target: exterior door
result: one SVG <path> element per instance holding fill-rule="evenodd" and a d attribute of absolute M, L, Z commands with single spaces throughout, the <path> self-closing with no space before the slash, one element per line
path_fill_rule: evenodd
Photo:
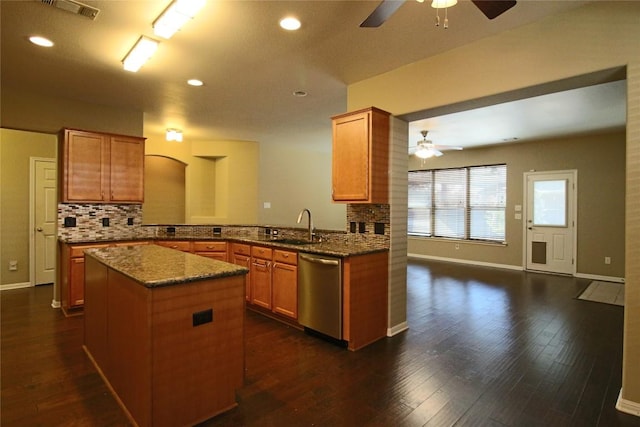
<path fill-rule="evenodd" d="M 575 274 L 576 210 L 576 171 L 558 171 L 556 172 L 539 172 L 525 173 L 526 197 L 527 205 L 525 223 L 526 246 L 525 250 L 526 262 L 526 269 L 545 272 L 563 274 Z"/>
<path fill-rule="evenodd" d="M 33 214 L 32 235 L 33 258 L 32 283 L 36 285 L 54 283 L 55 279 L 56 259 L 56 224 L 57 220 L 56 163 L 54 159 L 33 159 L 32 169 L 34 174 L 32 210 Z"/>

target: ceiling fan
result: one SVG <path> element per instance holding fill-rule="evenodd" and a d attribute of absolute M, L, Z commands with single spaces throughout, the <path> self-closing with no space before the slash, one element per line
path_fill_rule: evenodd
<path fill-rule="evenodd" d="M 360 25 L 360 27 L 379 27 L 397 11 L 403 4 L 405 0 L 383 0 L 376 8 Z M 489 19 L 494 19 L 517 4 L 516 0 L 471 0 L 474 5 Z"/>
<path fill-rule="evenodd" d="M 423 137 L 423 140 L 419 141 L 416 147 L 410 147 L 409 152 L 410 155 L 414 155 L 418 157 L 423 159 L 442 156 L 443 154 L 441 150 L 445 151 L 448 150 L 461 150 L 464 148 L 459 146 L 439 145 L 435 144 L 431 141 L 426 139 L 428 132 L 427 130 L 422 130 L 421 133 Z"/>

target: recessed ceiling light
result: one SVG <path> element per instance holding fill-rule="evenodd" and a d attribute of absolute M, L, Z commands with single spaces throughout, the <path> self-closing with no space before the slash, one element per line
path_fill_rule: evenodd
<path fill-rule="evenodd" d="M 200 80 L 196 79 L 189 79 L 186 83 L 192 86 L 202 86 L 203 84 L 204 83 Z"/>
<path fill-rule="evenodd" d="M 297 97 L 303 97 L 307 96 L 307 92 L 306 91 L 298 90 L 293 92 L 293 95 Z"/>
<path fill-rule="evenodd" d="M 290 31 L 298 30 L 301 26 L 301 22 L 296 18 L 292 17 L 287 17 L 280 20 L 280 26 L 284 29 Z"/>
<path fill-rule="evenodd" d="M 29 41 L 36 45 L 44 47 L 51 47 L 55 44 L 52 41 L 46 38 L 38 36 L 31 36 L 30 38 L 29 36 Z"/>

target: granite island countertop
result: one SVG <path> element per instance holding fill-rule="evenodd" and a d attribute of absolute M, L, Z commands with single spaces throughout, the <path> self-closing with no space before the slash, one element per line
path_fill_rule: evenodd
<path fill-rule="evenodd" d="M 86 250 L 85 254 L 96 259 L 108 267 L 121 273 L 148 288 L 181 284 L 181 283 L 239 275 L 247 274 L 249 269 L 237 265 L 171 249 L 155 245 L 139 245 L 133 246 L 106 247 Z"/>

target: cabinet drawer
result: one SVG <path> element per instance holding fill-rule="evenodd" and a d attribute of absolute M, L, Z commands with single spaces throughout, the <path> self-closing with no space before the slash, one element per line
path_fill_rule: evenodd
<path fill-rule="evenodd" d="M 71 258 L 82 257 L 84 256 L 84 251 L 88 249 L 99 248 L 107 247 L 110 245 L 108 244 L 98 244 L 96 245 L 76 245 L 70 246 L 70 256 Z"/>
<path fill-rule="evenodd" d="M 193 252 L 226 252 L 227 248 L 227 243 L 223 241 L 202 241 L 198 242 L 193 242 Z"/>
<path fill-rule="evenodd" d="M 251 249 L 250 245 L 246 244 L 237 243 L 233 243 L 232 246 L 232 253 L 237 254 L 239 254 L 249 256 L 251 255 Z"/>
<path fill-rule="evenodd" d="M 269 261 L 272 257 L 272 249 L 264 247 L 258 246 L 252 246 L 251 249 L 251 256 L 256 258 L 269 259 Z"/>
<path fill-rule="evenodd" d="M 156 241 L 155 243 L 158 245 L 186 252 L 190 252 L 191 250 L 191 242 L 187 241 Z"/>
<path fill-rule="evenodd" d="M 297 265 L 297 253 L 295 252 L 279 250 L 274 250 L 273 255 L 273 262 L 279 262 L 293 265 Z"/>

